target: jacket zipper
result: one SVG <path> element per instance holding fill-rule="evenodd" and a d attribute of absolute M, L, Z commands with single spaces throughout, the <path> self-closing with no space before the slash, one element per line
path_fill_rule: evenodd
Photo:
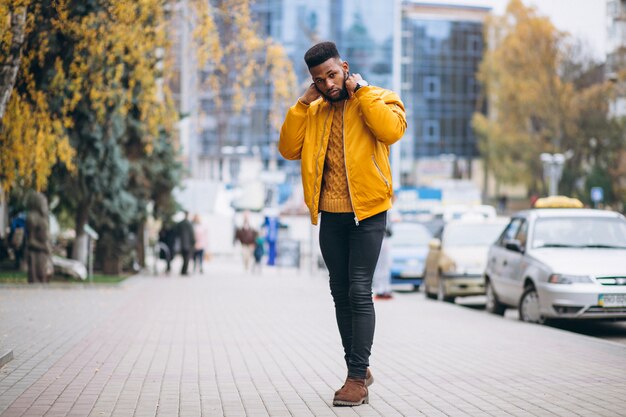
<path fill-rule="evenodd" d="M 346 176 L 348 187 L 349 196 L 355 215 L 354 220 L 357 227 L 359 226 L 359 222 L 354 203 L 353 203 L 349 177 L 347 165 L 346 151 L 345 136 L 345 112 L 347 100 L 344 101 L 342 117 L 342 139 L 344 151 L 344 164 L 346 172 Z"/>
<path fill-rule="evenodd" d="M 318 164 L 319 158 L 321 151 L 323 145 L 325 132 L 326 130 L 327 120 L 332 110 L 332 106 L 329 106 L 329 110 L 324 121 L 324 125 L 320 143 L 315 161 L 315 179 L 314 188 L 312 196 L 312 202 L 311 207 L 315 207 L 315 196 L 317 187 L 318 177 Z M 319 203 L 316 211 L 319 213 Z"/>
<path fill-rule="evenodd" d="M 388 189 L 389 187 L 389 183 L 385 176 L 384 175 L 381 169 L 377 163 L 373 154 L 372 157 L 373 162 L 381 177 L 385 183 L 387 187 Z"/>

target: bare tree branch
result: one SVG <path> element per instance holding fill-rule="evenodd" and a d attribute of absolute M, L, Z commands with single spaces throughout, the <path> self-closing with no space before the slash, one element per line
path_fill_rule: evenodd
<path fill-rule="evenodd" d="M 16 80 L 17 74 L 20 64 L 22 48 L 24 41 L 26 22 L 26 7 L 22 6 L 15 10 L 11 13 L 10 24 L 10 29 L 12 36 L 8 55 L 0 67 L 0 122 L 4 114 Z"/>

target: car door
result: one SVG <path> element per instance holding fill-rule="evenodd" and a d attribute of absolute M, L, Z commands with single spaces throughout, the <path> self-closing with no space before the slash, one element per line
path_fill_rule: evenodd
<path fill-rule="evenodd" d="M 437 288 L 438 282 L 438 272 L 440 255 L 441 255 L 442 244 L 441 237 L 442 239 L 443 227 L 429 243 L 429 248 L 425 262 L 425 284 L 429 291 L 433 292 Z"/>
<path fill-rule="evenodd" d="M 506 301 L 516 306 L 524 290 L 524 283 L 523 268 L 525 256 L 526 245 L 528 230 L 528 221 L 525 219 L 520 219 L 519 225 L 513 239 L 519 243 L 522 251 L 513 250 L 505 247 L 505 259 L 502 271 L 502 281 L 506 289 Z"/>
<path fill-rule="evenodd" d="M 498 297 L 501 302 L 510 303 L 514 302 L 509 274 L 509 263 L 512 257 L 511 253 L 506 247 L 507 242 L 515 238 L 519 230 L 523 220 L 522 218 L 513 218 L 507 226 L 500 237 L 492 247 L 489 253 L 487 269 L 491 283 Z"/>

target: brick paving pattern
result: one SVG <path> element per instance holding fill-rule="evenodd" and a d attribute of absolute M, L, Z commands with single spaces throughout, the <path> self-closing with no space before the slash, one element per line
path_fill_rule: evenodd
<path fill-rule="evenodd" d="M 63 286 L 24 288 L 0 287 L 0 349 L 13 349 L 15 358 L 0 370 L 0 417 L 37 416 L 165 416 L 273 416 L 392 416 L 622 416 L 626 414 L 626 346 L 546 327 L 506 320 L 478 311 L 424 299 L 422 293 L 398 293 L 393 300 L 376 302 L 377 328 L 371 365 L 376 381 L 370 390 L 370 404 L 353 408 L 332 408 L 332 392 L 342 384 L 346 371 L 327 281 L 322 275 L 265 268 L 262 275 L 246 275 L 234 261 L 216 260 L 206 265 L 204 276 L 135 277 L 119 287 Z"/>

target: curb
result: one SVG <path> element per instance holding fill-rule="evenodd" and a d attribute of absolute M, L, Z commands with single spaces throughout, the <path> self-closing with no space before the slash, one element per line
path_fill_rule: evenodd
<path fill-rule="evenodd" d="M 9 351 L 4 352 L 1 354 L 0 355 L 0 368 L 1 368 L 13 359 L 13 351 L 11 350 L 7 350 Z"/>

